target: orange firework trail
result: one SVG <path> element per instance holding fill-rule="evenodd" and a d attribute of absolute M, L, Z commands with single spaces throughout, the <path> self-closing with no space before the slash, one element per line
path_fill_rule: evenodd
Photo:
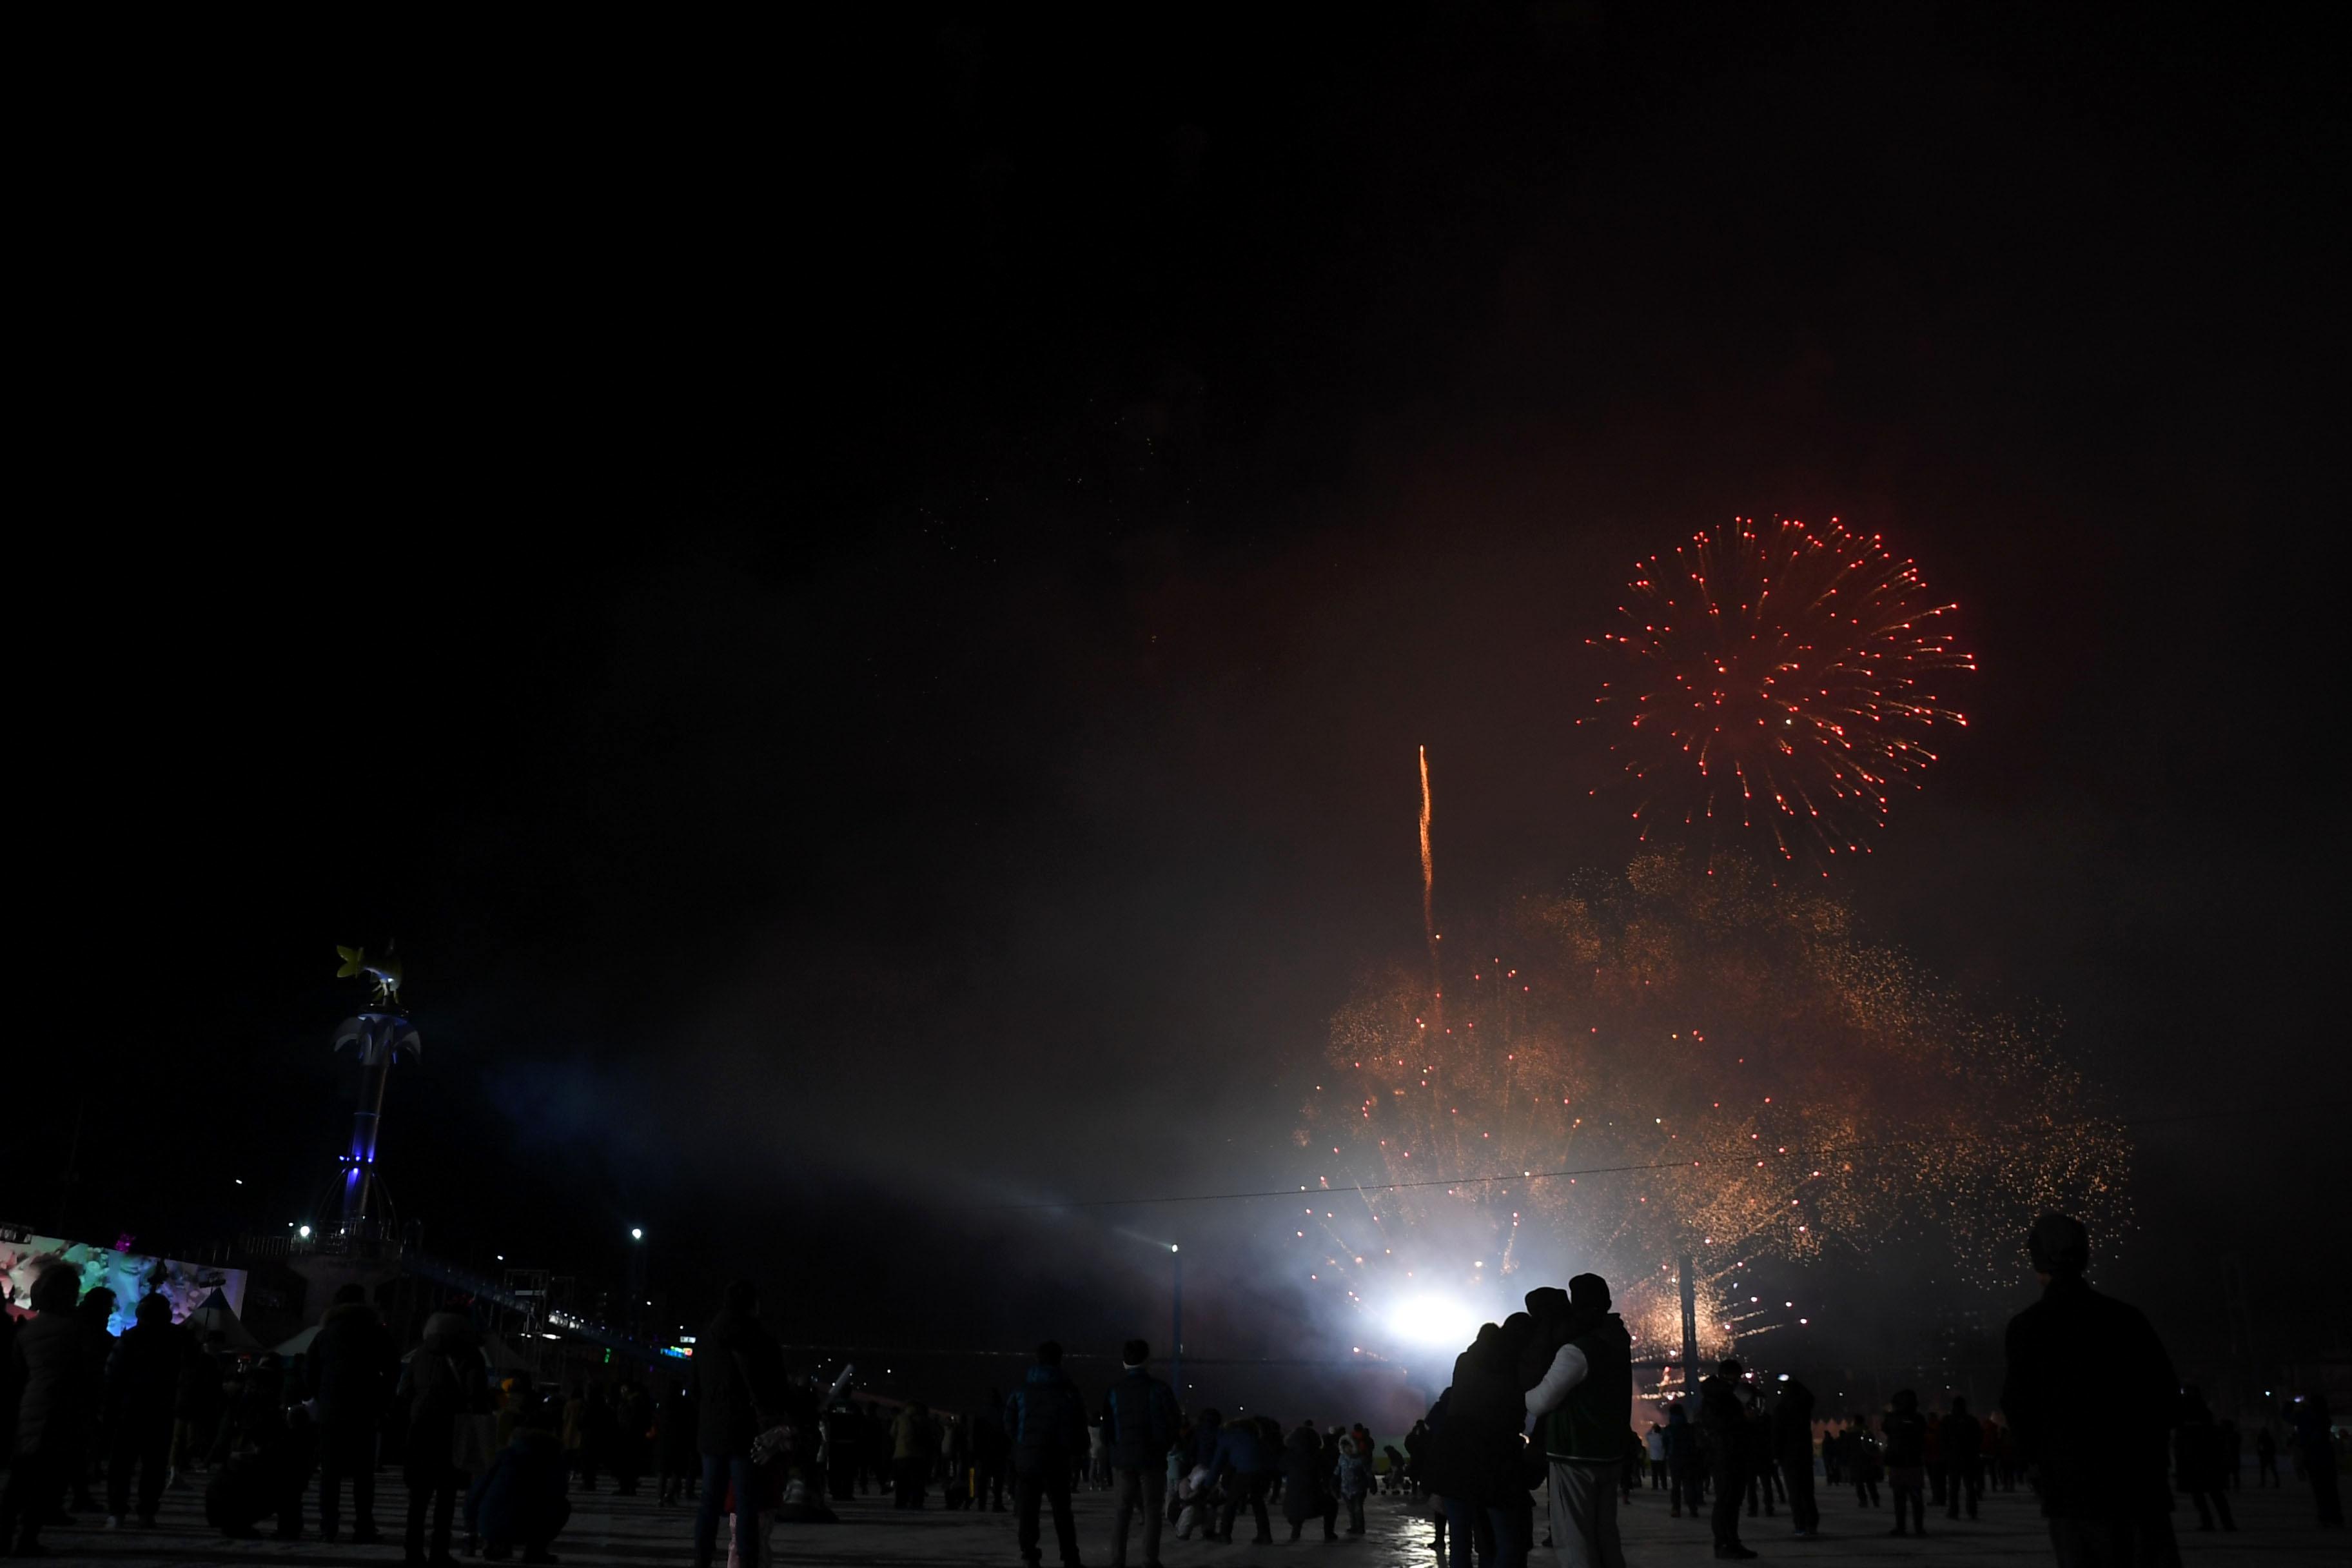
<path fill-rule="evenodd" d="M 1433 859 L 1431 831 L 1433 812 L 1429 770 L 1425 744 L 1420 748 L 1421 808 L 1419 821 L 1420 851 L 1423 876 L 1423 906 L 1425 939 L 1434 953 L 1433 909 Z"/>

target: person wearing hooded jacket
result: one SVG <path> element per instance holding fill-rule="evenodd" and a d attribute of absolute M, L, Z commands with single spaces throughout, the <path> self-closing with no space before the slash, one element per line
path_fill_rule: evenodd
<path fill-rule="evenodd" d="M 1072 1510 L 1072 1480 L 1074 1462 L 1087 1452 L 1089 1437 L 1085 1405 L 1075 1385 L 1061 1370 L 1062 1346 L 1055 1341 L 1042 1342 L 1024 1384 L 1007 1401 L 1004 1422 L 1013 1450 L 1015 1474 L 1016 1540 L 1023 1561 L 1033 1567 L 1040 1562 L 1040 1505 L 1050 1501 L 1063 1568 L 1078 1568 L 1081 1560 Z"/>
<path fill-rule="evenodd" d="M 142 1525 L 153 1524 L 163 1489 L 173 1431 L 173 1413 L 183 1369 L 193 1351 L 187 1333 L 173 1322 L 169 1299 L 152 1293 L 139 1300 L 134 1325 L 118 1340 L 102 1378 L 110 1457 L 107 1512 L 109 1528 L 120 1528 L 130 1504 L 130 1481 L 134 1466 L 139 1470 L 138 1517 Z"/>
<path fill-rule="evenodd" d="M 353 1542 L 362 1544 L 379 1539 L 373 1510 L 377 1437 L 397 1381 L 398 1352 L 359 1283 L 341 1286 L 324 1317 L 310 1350 L 310 1369 L 321 1441 L 319 1504 L 321 1532 L 329 1542 L 338 1540 L 341 1484 L 346 1477 L 351 1482 Z"/>
<path fill-rule="evenodd" d="M 1562 1339 L 1538 1380 L 1525 1394 L 1526 1415 L 1544 1444 L 1555 1506 L 1554 1537 L 1560 1562 L 1568 1568 L 1623 1568 L 1625 1561 L 1616 1517 L 1625 1451 L 1625 1418 L 1633 1399 L 1630 1334 L 1612 1305 L 1607 1280 L 1589 1272 L 1570 1279 Z"/>
<path fill-rule="evenodd" d="M 1307 1521 L 1320 1518 L 1326 1542 L 1339 1540 L 1336 1529 L 1337 1502 L 1328 1483 L 1322 1440 L 1310 1421 L 1293 1430 L 1286 1440 L 1278 1465 L 1283 1479 L 1283 1504 L 1292 1542 L 1299 1540 Z"/>

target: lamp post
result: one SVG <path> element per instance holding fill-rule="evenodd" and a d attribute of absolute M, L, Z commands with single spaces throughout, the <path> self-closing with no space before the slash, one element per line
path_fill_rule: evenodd
<path fill-rule="evenodd" d="M 643 1226 L 632 1226 L 629 1232 L 631 1243 L 627 1272 L 628 1312 L 625 1321 L 633 1337 L 640 1337 L 639 1329 L 644 1303 L 646 1269 L 646 1252 Z"/>
<path fill-rule="evenodd" d="M 1184 1385 L 1181 1373 L 1182 1357 L 1181 1324 L 1182 1321 L 1181 1270 L 1181 1250 L 1177 1244 L 1170 1244 L 1173 1274 L 1171 1355 L 1171 1379 L 1180 1411 L 1184 1404 Z"/>

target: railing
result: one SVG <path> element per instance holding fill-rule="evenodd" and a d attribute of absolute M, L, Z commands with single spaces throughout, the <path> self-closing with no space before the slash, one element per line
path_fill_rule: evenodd
<path fill-rule="evenodd" d="M 523 1315 L 536 1331 L 553 1331 L 650 1363 L 667 1352 L 602 1321 L 564 1310 L 550 1310 L 544 1296 L 434 1257 L 396 1238 L 321 1235 L 307 1238 L 278 1236 L 247 1236 L 229 1252 L 243 1260 L 295 1260 L 308 1256 L 396 1263 L 404 1273 L 446 1287 Z"/>

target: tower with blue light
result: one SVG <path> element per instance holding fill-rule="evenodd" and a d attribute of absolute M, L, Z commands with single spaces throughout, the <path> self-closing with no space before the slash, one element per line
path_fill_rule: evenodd
<path fill-rule="evenodd" d="M 363 949 L 337 948 L 342 962 L 337 978 L 363 977 L 375 1005 L 343 1021 L 335 1034 L 334 1050 L 353 1047 L 361 1066 L 349 1152 L 341 1158 L 341 1230 L 347 1236 L 364 1233 L 383 1221 L 385 1197 L 377 1167 L 381 1126 L 390 1069 L 395 1059 L 421 1055 L 420 1037 L 401 1005 L 402 970 L 388 943 L 383 958 L 372 961 Z"/>

